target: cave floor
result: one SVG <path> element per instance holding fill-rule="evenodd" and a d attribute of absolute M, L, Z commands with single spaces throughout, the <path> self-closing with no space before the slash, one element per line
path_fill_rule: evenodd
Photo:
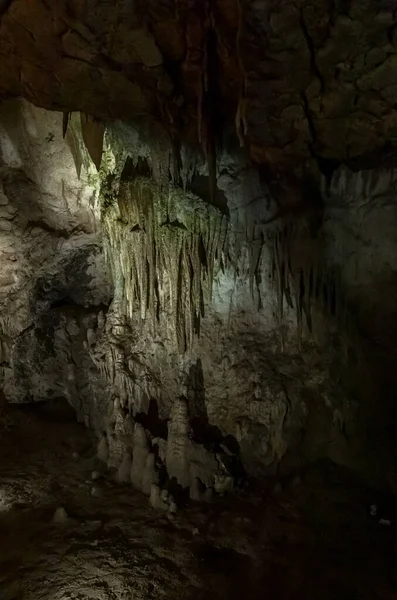
<path fill-rule="evenodd" d="M 147 600 L 261 599 L 370 599 L 396 597 L 387 582 L 390 568 L 390 532 L 370 529 L 367 517 L 367 492 L 351 481 L 346 473 L 331 467 L 310 470 L 297 485 L 286 487 L 277 494 L 267 491 L 220 499 L 204 506 L 192 506 L 171 518 L 150 508 L 146 497 L 105 477 L 93 483 L 91 474 L 98 466 L 94 458 L 94 445 L 84 428 L 76 423 L 45 419 L 11 406 L 0 428 L 0 600 Z M 69 516 L 64 522 L 53 523 L 54 512 L 62 506 Z"/>

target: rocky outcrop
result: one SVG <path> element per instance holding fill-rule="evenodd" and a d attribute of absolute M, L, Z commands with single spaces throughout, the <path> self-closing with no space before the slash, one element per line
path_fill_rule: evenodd
<path fill-rule="evenodd" d="M 325 173 L 341 162 L 378 160 L 380 149 L 391 149 L 395 139 L 397 92 L 393 82 L 396 65 L 396 17 L 392 2 L 373 0 L 329 1 L 325 0 L 300 0 L 296 2 L 269 0 L 263 3 L 245 0 L 211 3 L 192 0 L 127 4 L 65 2 L 49 3 L 45 1 L 13 0 L 2 2 L 0 32 L 0 89 L 3 96 L 23 96 L 35 104 L 52 110 L 81 111 L 102 119 L 141 119 L 166 123 L 170 137 L 201 146 L 212 162 L 214 148 L 223 136 L 245 146 L 254 161 L 285 172 L 317 160 Z"/>
<path fill-rule="evenodd" d="M 326 457 L 365 473 L 368 478 L 385 477 L 392 459 L 386 442 L 382 448 L 367 433 L 385 431 L 390 416 L 395 367 L 391 325 L 395 322 L 392 298 L 396 268 L 394 246 L 395 209 L 390 193 L 395 183 L 392 171 L 353 172 L 341 167 L 330 180 L 320 179 L 315 198 L 298 216 L 279 218 L 277 202 L 257 169 L 247 166 L 244 157 L 225 148 L 218 158 L 219 172 L 216 194 L 211 196 L 207 162 L 185 145 L 179 148 L 181 162 L 175 171 L 173 148 L 164 136 L 153 137 L 153 131 L 119 122 L 107 125 L 101 167 L 97 172 L 83 143 L 95 154 L 96 145 L 84 138 L 81 119 L 71 116 L 65 142 L 62 138 L 62 116 L 35 109 L 24 101 L 9 101 L 0 106 L 1 182 L 0 208 L 5 224 L 0 239 L 4 259 L 0 271 L 1 333 L 1 383 L 9 402 L 67 399 L 82 422 L 98 434 L 98 457 L 121 483 L 129 483 L 149 496 L 152 505 L 174 512 L 177 493 L 199 500 L 228 492 L 246 480 L 296 468 Z"/>
<path fill-rule="evenodd" d="M 95 186 L 90 184 L 92 169 L 89 165 L 78 178 L 72 153 L 62 137 L 62 115 L 37 109 L 23 101 L 7 101 L 0 106 L 0 166 L 2 225 L 0 245 L 1 259 L 0 277 L 1 333 L 1 374 L 2 386 L 9 401 L 22 402 L 66 397 L 86 425 L 94 425 L 98 416 L 98 408 L 105 395 L 105 388 L 87 350 L 87 338 L 97 327 L 110 299 L 111 287 L 103 257 L 98 205 L 95 199 Z"/>

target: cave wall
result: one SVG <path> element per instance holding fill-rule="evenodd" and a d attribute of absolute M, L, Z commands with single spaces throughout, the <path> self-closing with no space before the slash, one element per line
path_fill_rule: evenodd
<path fill-rule="evenodd" d="M 389 294 L 394 270 L 394 232 L 395 215 L 391 186 L 394 175 L 388 171 L 352 172 L 345 168 L 338 169 L 331 181 L 320 181 L 321 203 L 305 213 L 264 226 L 278 210 L 273 198 L 257 171 L 236 155 L 224 152 L 220 161 L 217 195 L 210 197 L 207 167 L 185 149 L 181 149 L 181 183 L 188 209 L 179 204 L 165 183 L 167 209 L 152 230 L 152 214 L 140 214 L 139 206 L 151 206 L 151 195 L 141 195 L 149 172 L 150 187 L 157 185 L 156 199 L 162 194 L 160 185 L 172 153 L 165 143 L 156 145 L 123 125 L 123 162 L 128 154 L 135 165 L 122 174 L 120 188 L 115 189 L 115 205 L 103 217 L 109 243 L 108 252 L 119 291 L 108 315 L 108 332 L 93 347 L 94 354 L 106 347 L 105 373 L 112 383 L 116 412 L 122 407 L 138 419 L 151 412 L 153 432 L 159 427 L 158 421 L 170 418 L 176 398 L 183 398 L 188 407 L 192 437 L 214 447 L 231 435 L 246 471 L 255 476 L 282 468 L 288 469 L 326 457 L 365 473 L 368 478 L 383 477 L 390 466 L 390 435 L 384 430 L 391 408 L 384 388 L 385 372 L 390 373 L 374 351 L 372 323 L 367 314 L 370 309 L 378 321 L 384 319 L 384 299 L 377 291 L 381 282 Z M 201 235 L 208 258 L 212 218 L 228 227 L 224 238 L 216 236 L 221 230 L 214 227 L 218 256 L 204 271 L 211 273 L 212 301 L 205 303 L 205 317 L 200 320 L 200 336 L 192 335 L 186 349 L 178 347 L 178 321 L 171 306 L 174 295 L 183 329 L 187 324 L 185 313 L 196 307 L 186 290 L 196 290 L 195 278 L 182 267 L 188 253 L 192 266 L 196 263 L 194 238 Z M 155 248 L 161 263 L 161 244 L 158 252 L 159 230 L 171 224 L 184 230 L 187 246 L 174 244 L 166 231 L 170 265 L 165 264 L 165 272 L 175 270 L 159 284 L 156 320 L 150 309 L 142 311 L 142 302 L 156 295 L 147 288 L 155 284 L 148 248 Z M 200 198 L 217 209 L 217 216 L 202 215 L 193 225 L 189 215 L 199 213 Z M 378 348 L 387 353 L 387 339 L 378 336 Z M 383 232 L 381 238 L 374 239 L 375 231 Z M 203 297 L 208 282 L 203 277 Z M 381 453 L 378 439 L 385 440 Z M 181 280 L 169 283 L 179 273 Z M 163 211 L 160 201 L 155 213 Z"/>
<path fill-rule="evenodd" d="M 106 309 L 111 297 L 111 286 L 103 257 L 98 207 L 91 167 L 84 168 L 79 179 L 72 152 L 62 136 L 62 115 L 38 109 L 23 100 L 11 100 L 2 103 L 0 108 L 1 264 L 1 378 L 4 391 L 10 402 L 24 402 L 59 398 L 66 398 L 78 410 L 80 420 L 91 411 L 94 395 L 90 384 L 98 376 L 88 354 L 84 349 L 84 331 L 96 325 L 101 310 Z M 97 394 L 102 394 L 99 384 Z"/>
<path fill-rule="evenodd" d="M 251 158 L 261 164 L 270 164 L 284 173 L 318 157 L 325 162 L 353 161 L 369 155 L 374 159 L 395 138 L 397 90 L 394 84 L 396 61 L 396 17 L 394 3 L 388 0 L 298 0 L 292 4 L 287 0 L 268 0 L 264 3 L 236 0 L 209 5 L 198 0 L 122 3 L 60 0 L 55 5 L 44 1 L 13 0 L 2 4 L 0 10 L 0 94 L 25 97 L 35 104 L 53 110 L 82 111 L 103 119 L 156 118 L 171 129 L 176 128 L 182 140 L 208 138 L 213 127 L 218 135 L 224 124 L 235 126 L 235 134 L 245 146 Z"/>
<path fill-rule="evenodd" d="M 98 433 L 100 457 L 124 479 L 126 468 L 138 488 L 157 481 L 152 457 L 183 485 L 194 486 L 198 478 L 210 489 L 217 473 L 218 489 L 228 485 L 229 470 L 236 477 L 236 464 L 253 477 L 293 468 L 327 457 L 372 476 L 385 477 L 390 464 L 385 406 L 389 406 L 394 381 L 389 357 L 387 364 L 378 357 L 389 354 L 394 342 L 390 329 L 394 319 L 393 295 L 396 266 L 394 225 L 397 217 L 393 202 L 394 172 L 352 172 L 344 168 L 337 171 L 330 182 L 321 182 L 322 215 L 315 229 L 308 227 L 308 214 L 260 226 L 278 210 L 266 183 L 238 152 L 224 151 L 219 161 L 216 195 L 211 195 L 207 162 L 186 148 L 181 148 L 181 178 L 172 177 L 173 150 L 161 129 L 154 131 L 117 122 L 108 126 L 102 166 L 98 174 L 83 147 L 75 124 L 62 139 L 62 115 L 38 109 L 16 99 L 0 106 L 1 178 L 1 310 L 2 386 L 10 403 L 66 398 L 76 410 L 79 419 Z M 375 440 L 380 430 L 386 442 L 381 449 Z"/>

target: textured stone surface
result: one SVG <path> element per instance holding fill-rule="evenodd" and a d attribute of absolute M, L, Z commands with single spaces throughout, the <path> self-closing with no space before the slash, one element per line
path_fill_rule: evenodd
<path fill-rule="evenodd" d="M 384 540 L 389 528 L 377 527 L 369 528 L 367 508 L 375 499 L 343 469 L 325 465 L 307 472 L 301 485 L 275 495 L 268 492 L 241 496 L 238 501 L 226 498 L 209 506 L 191 506 L 188 511 L 180 510 L 171 520 L 166 513 L 152 510 L 144 496 L 106 476 L 95 484 L 96 494 L 91 493 L 90 475 L 95 463 L 91 445 L 87 457 L 87 432 L 75 423 L 43 423 L 24 407 L 11 407 L 12 430 L 0 436 L 0 477 L 1 481 L 0 516 L 0 565 L 2 593 L 6 599 L 21 596 L 27 600 L 72 598 L 104 600 L 124 600 L 134 594 L 134 600 L 202 600 L 210 595 L 215 600 L 256 600 L 262 597 L 264 589 L 280 600 L 298 599 L 307 594 L 312 598 L 331 600 L 344 596 L 369 600 L 390 600 L 395 594 L 387 589 L 389 549 Z M 62 526 L 51 523 L 55 510 L 63 506 L 69 518 Z M 158 487 L 154 486 L 157 496 L 152 498 L 156 509 L 168 510 Z"/>
<path fill-rule="evenodd" d="M 60 1 L 54 4 L 46 1 L 13 0 L 2 5 L 0 32 L 0 89 L 3 95 L 24 96 L 34 103 L 49 109 L 78 110 L 102 118 L 148 118 L 167 123 L 170 133 L 197 144 L 201 132 L 203 139 L 230 130 L 246 145 L 252 158 L 259 163 L 270 163 L 277 171 L 299 166 L 315 157 L 338 161 L 347 161 L 383 148 L 393 138 L 397 120 L 397 87 L 394 82 L 396 63 L 396 18 L 392 3 L 375 0 L 353 0 L 349 2 L 318 0 L 283 0 L 218 2 L 215 7 L 197 0 L 149 2 L 136 4 L 103 2 Z"/>
<path fill-rule="evenodd" d="M 7 398 L 12 402 L 65 398 L 74 406 L 81 420 L 89 424 L 95 417 L 95 403 L 100 401 L 101 392 L 97 372 L 84 346 L 88 328 L 96 328 L 98 313 L 109 301 L 111 288 L 102 256 L 98 206 L 95 200 L 95 189 L 89 183 L 89 172 L 85 169 L 80 180 L 77 176 L 74 159 L 68 145 L 62 138 L 62 115 L 35 108 L 24 101 L 6 101 L 0 106 L 0 146 L 1 212 L 0 226 L 2 230 L 0 242 L 1 264 L 0 277 L 1 331 L 1 379 Z M 99 393 L 92 394 L 96 385 Z"/>
<path fill-rule="evenodd" d="M 327 457 L 365 473 L 370 478 L 384 478 L 393 460 L 387 448 L 395 372 L 393 291 L 396 269 L 394 227 L 396 216 L 391 192 L 395 179 L 393 171 L 353 172 L 341 167 L 330 181 L 320 181 L 321 203 L 294 218 L 277 219 L 277 202 L 257 170 L 248 166 L 241 156 L 224 151 L 219 162 L 221 174 L 215 199 L 208 193 L 208 171 L 205 162 L 183 145 L 179 179 L 168 179 L 173 157 L 169 140 L 144 127 L 137 128 L 118 122 L 106 128 L 103 167 L 96 173 L 73 122 L 64 143 L 60 115 L 35 109 L 22 100 L 3 104 L 4 118 L 0 119 L 2 158 L 2 207 L 12 228 L 0 236 L 4 258 L 0 272 L 2 380 L 7 399 L 12 402 L 66 398 L 86 426 L 94 428 L 99 438 L 98 457 L 123 478 L 132 455 L 131 480 L 139 490 L 159 481 L 158 494 L 166 491 L 172 477 L 183 487 L 200 485 L 220 493 L 243 482 L 246 474 L 260 477 L 280 469 L 292 469 Z M 147 457 L 150 453 L 150 473 L 143 485 Z M 180 425 L 175 413 L 183 405 L 184 421 Z M 109 277 L 101 247 L 105 246 Z M 380 432 L 385 442 L 375 442 Z"/>

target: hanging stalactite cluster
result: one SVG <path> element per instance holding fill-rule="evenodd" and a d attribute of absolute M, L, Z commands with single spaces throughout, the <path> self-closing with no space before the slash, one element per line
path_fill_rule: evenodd
<path fill-rule="evenodd" d="M 272 262 L 271 277 L 277 293 L 278 320 L 280 328 L 282 345 L 284 348 L 284 308 L 286 303 L 289 308 L 294 308 L 296 312 L 297 336 L 298 348 L 301 349 L 303 329 L 305 325 L 310 333 L 313 329 L 312 318 L 313 307 L 320 309 L 326 317 L 331 317 L 346 325 L 347 313 L 346 298 L 343 293 L 343 288 L 339 272 L 329 266 L 323 256 L 312 247 L 300 252 L 296 252 L 297 246 L 296 241 L 304 247 L 302 231 L 295 221 L 290 221 L 286 226 L 268 235 L 267 242 L 272 249 Z"/>
<path fill-rule="evenodd" d="M 155 147 L 139 146 L 139 152 L 133 152 L 132 130 L 110 129 L 104 141 L 104 129 L 102 124 L 83 115 L 76 122 L 66 112 L 63 122 L 63 134 L 67 133 L 78 172 L 88 154 L 96 166 L 99 180 L 102 217 L 107 235 L 107 251 L 116 289 L 126 315 L 132 318 L 138 308 L 141 320 L 156 323 L 162 314 L 171 311 L 179 349 L 184 350 L 191 346 L 194 333 L 198 332 L 205 305 L 211 302 L 213 273 L 222 265 L 227 268 L 224 250 L 227 228 L 226 220 L 217 209 L 187 191 L 187 186 L 197 169 L 194 157 L 178 144 L 170 145 L 168 139 L 160 140 Z M 260 226 L 283 221 L 282 227 L 263 231 L 260 238 L 246 239 L 250 256 L 250 287 L 253 298 L 258 297 L 258 311 L 262 308 L 259 288 L 264 261 L 263 247 L 267 246 L 272 256 L 272 280 L 277 292 L 278 318 L 281 340 L 284 348 L 285 304 L 296 310 L 298 347 L 301 348 L 303 328 L 312 329 L 311 309 L 315 306 L 338 318 L 342 313 L 341 281 L 321 257 L 321 252 L 313 247 L 303 256 L 295 251 L 296 241 L 301 245 L 302 235 L 298 219 L 284 218 L 281 211 Z M 218 138 L 215 126 L 216 116 L 210 107 L 215 104 L 210 100 L 217 93 L 214 84 L 214 67 L 210 65 L 210 58 L 216 51 L 216 33 L 209 8 L 205 40 L 202 91 L 199 104 L 199 136 L 207 161 L 212 202 L 216 187 L 216 149 Z M 123 182 L 123 168 L 132 164 L 132 171 Z M 127 136 L 125 145 L 118 138 L 120 132 Z M 85 154 L 79 149 L 83 144 L 87 150 Z"/>
<path fill-rule="evenodd" d="M 222 267 L 227 235 L 227 222 L 218 210 L 197 198 L 176 188 L 163 190 L 149 178 L 138 177 L 130 181 L 122 182 L 119 190 L 118 203 L 107 212 L 104 221 L 107 238 L 107 256 L 113 275 L 119 300 L 129 317 L 138 309 L 143 322 L 149 318 L 154 325 L 161 317 L 162 310 L 171 312 L 179 349 L 183 351 L 191 346 L 194 333 L 199 332 L 200 320 L 204 313 L 204 307 L 211 302 L 213 278 L 217 270 Z"/>

